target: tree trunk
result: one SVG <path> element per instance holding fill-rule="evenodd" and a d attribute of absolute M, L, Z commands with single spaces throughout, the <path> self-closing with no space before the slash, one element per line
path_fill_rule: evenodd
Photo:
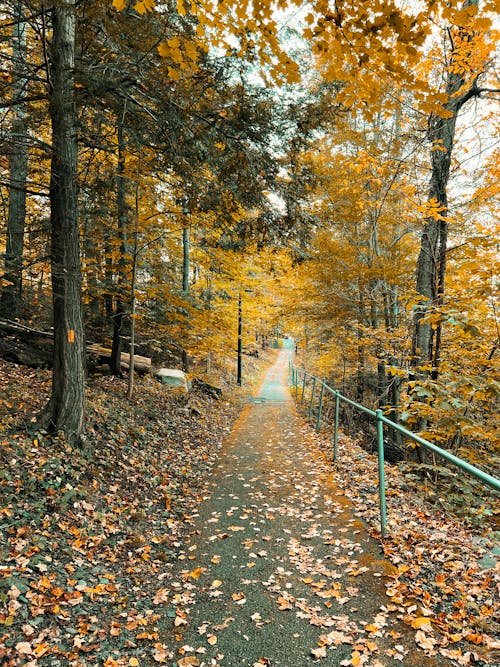
<path fill-rule="evenodd" d="M 184 227 L 183 230 L 183 285 L 182 287 L 184 296 L 187 296 L 189 292 L 189 283 L 190 263 L 189 240 L 189 227 Z"/>
<path fill-rule="evenodd" d="M 76 0 L 62 0 L 55 4 L 53 11 L 53 35 L 51 55 L 51 91 L 50 110 L 52 129 L 52 150 L 50 192 L 51 214 L 51 261 L 53 300 L 54 354 L 53 375 L 51 396 L 45 412 L 41 417 L 51 430 L 64 432 L 69 441 L 75 442 L 79 440 L 84 423 L 85 387 L 85 344 L 82 312 L 81 289 L 81 274 L 77 203 L 78 154 L 74 92 L 74 77 Z"/>
<path fill-rule="evenodd" d="M 15 318 L 19 315 L 22 305 L 22 281 L 24 237 L 26 210 L 26 186 L 28 159 L 26 140 L 27 131 L 26 110 L 24 104 L 19 104 L 13 108 L 13 117 L 10 135 L 9 158 L 10 180 L 9 201 L 6 234 L 5 269 L 4 277 L 6 282 L 1 295 L 0 306 L 1 313 L 11 318 Z M 26 94 L 27 79 L 25 74 L 26 50 L 26 24 L 24 20 L 24 6 L 22 0 L 18 0 L 15 5 L 13 15 L 16 22 L 13 29 L 12 44 L 12 96 L 14 101 Z"/>
<path fill-rule="evenodd" d="M 184 297 L 188 297 L 189 292 L 190 256 L 189 237 L 189 227 L 185 226 L 183 229 L 183 270 L 182 289 Z M 184 372 L 189 372 L 190 363 L 188 351 L 183 346 L 182 353 L 182 363 Z M 189 330 L 189 323 L 188 321 L 186 329 Z"/>
<path fill-rule="evenodd" d="M 87 212 L 84 219 L 82 235 L 83 239 L 83 245 L 82 249 L 85 267 L 83 290 L 87 294 L 88 304 L 88 315 L 94 319 L 100 316 L 100 310 L 99 287 L 97 253 L 93 231 L 90 224 L 89 225 L 91 216 Z"/>
<path fill-rule="evenodd" d="M 357 347 L 356 393 L 355 395 L 356 401 L 362 404 L 364 400 L 366 379 L 366 355 L 363 340 L 363 335 L 362 326 L 366 321 L 366 316 L 361 288 L 358 284 L 358 306 L 356 334 L 358 340 Z"/>
<path fill-rule="evenodd" d="M 124 125 L 125 109 L 118 124 L 118 154 L 117 177 L 117 204 L 118 234 L 120 241 L 120 258 L 118 264 L 118 274 L 119 278 L 118 291 L 113 318 L 113 333 L 112 352 L 110 365 L 113 374 L 119 375 L 121 371 L 122 332 L 124 319 L 123 298 L 122 292 L 125 285 L 125 276 L 127 228 L 126 190 L 125 171 L 125 144 Z"/>
<path fill-rule="evenodd" d="M 458 112 L 471 96 L 471 89 L 457 97 L 457 93 L 465 84 L 464 75 L 460 73 L 460 68 L 452 69 L 453 53 L 447 75 L 446 94 L 448 101 L 443 107 L 448 117 L 432 115 L 429 122 L 429 139 L 432 145 L 431 150 L 432 169 L 429 190 L 429 201 L 435 203 L 439 208 L 439 220 L 430 215 L 425 221 L 417 265 L 416 288 L 421 300 L 414 315 L 414 324 L 412 350 L 412 362 L 417 374 L 421 377 L 429 374 L 428 364 L 432 367 L 431 374 L 437 377 L 440 352 L 441 331 L 439 325 L 435 335 L 430 323 L 424 321 L 426 315 L 433 307 L 442 304 L 445 290 L 447 226 L 448 204 L 447 191 Z M 465 0 L 463 7 L 479 4 L 477 0 Z"/>
<path fill-rule="evenodd" d="M 112 292 L 113 290 L 113 279 L 114 275 L 113 266 L 112 246 L 110 237 L 107 232 L 105 236 L 104 259 L 104 269 L 106 285 L 104 296 L 104 307 L 106 318 L 113 322 L 114 309 Z"/>
<path fill-rule="evenodd" d="M 139 207 L 139 173 L 137 176 L 135 191 L 135 228 L 134 233 L 133 256 L 130 307 L 130 334 L 129 365 L 128 388 L 127 394 L 128 398 L 132 398 L 134 389 L 135 353 L 135 337 L 136 291 L 137 271 L 139 255 L 138 243 Z"/>

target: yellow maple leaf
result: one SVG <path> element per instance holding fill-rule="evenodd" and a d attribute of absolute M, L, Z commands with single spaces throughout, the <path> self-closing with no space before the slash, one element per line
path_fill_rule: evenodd
<path fill-rule="evenodd" d="M 351 663 L 353 667 L 357 667 L 362 664 L 361 663 L 361 654 L 357 651 L 353 651 L 351 658 Z"/>
<path fill-rule="evenodd" d="M 198 567 L 193 570 L 184 576 L 185 576 L 185 578 L 189 577 L 195 579 L 199 578 L 206 568 L 202 567 Z"/>
<path fill-rule="evenodd" d="M 372 624 L 369 624 L 365 626 L 365 630 L 368 632 L 378 632 L 380 628 Z"/>
<path fill-rule="evenodd" d="M 134 6 L 135 11 L 140 14 L 142 15 L 146 13 L 148 11 L 144 2 L 144 1 L 140 0 L 142 1 L 136 3 Z"/>
<path fill-rule="evenodd" d="M 169 46 L 167 42 L 161 42 L 157 47 L 158 52 L 161 57 L 167 57 L 170 51 L 170 50 Z"/>
<path fill-rule="evenodd" d="M 141 15 L 147 12 L 149 12 L 153 10 L 155 6 L 155 4 L 154 0 L 141 0 L 134 5 L 134 9 Z"/>
<path fill-rule="evenodd" d="M 126 0 L 113 0 L 112 5 L 117 11 L 123 11 L 124 8 L 125 10 L 126 4 Z"/>
<path fill-rule="evenodd" d="M 411 626 L 415 629 L 419 629 L 425 625 L 430 626 L 431 624 L 431 620 L 427 617 L 418 617 L 412 620 Z"/>

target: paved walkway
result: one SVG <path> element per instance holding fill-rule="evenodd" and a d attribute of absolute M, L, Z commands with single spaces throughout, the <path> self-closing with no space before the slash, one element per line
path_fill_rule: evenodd
<path fill-rule="evenodd" d="M 172 597 L 178 614 L 160 638 L 175 653 L 175 664 L 230 667 L 238 665 L 285 667 L 300 667 L 315 663 L 327 666 L 348 665 L 367 665 L 372 667 L 437 664 L 417 649 L 411 631 L 388 612 L 384 586 L 392 567 L 381 558 L 379 546 L 369 537 L 361 521 L 354 517 L 348 502 L 335 485 L 329 467 L 315 447 L 310 429 L 297 414 L 286 385 L 288 350 L 283 350 L 269 371 L 258 395 L 246 406 L 224 448 L 212 478 L 213 492 L 210 499 L 201 504 L 191 544 L 175 567 Z"/>

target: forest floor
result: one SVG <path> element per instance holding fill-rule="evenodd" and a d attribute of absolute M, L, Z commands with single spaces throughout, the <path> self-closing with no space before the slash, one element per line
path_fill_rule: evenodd
<path fill-rule="evenodd" d="M 245 407 L 234 432 L 232 426 L 250 388 L 218 401 L 203 395 L 169 395 L 154 379 L 141 379 L 135 399 L 125 400 L 125 381 L 104 377 L 90 380 L 88 392 L 88 449 L 74 450 L 63 440 L 12 428 L 23 416 L 27 427 L 34 411 L 48 395 L 49 374 L 0 362 L 0 665 L 7 667 L 67 666 L 76 667 L 227 665 L 243 664 L 294 667 L 315 663 L 329 665 L 498 665 L 498 573 L 496 535 L 486 516 L 472 523 L 441 510 L 434 499 L 419 493 L 414 478 L 388 466 L 389 538 L 378 540 L 374 459 L 352 441 L 342 437 L 339 468 L 333 470 L 328 460 L 329 440 L 316 434 L 279 394 L 282 380 L 270 377 L 279 400 L 256 400 Z M 273 355 L 247 362 L 256 376 Z"/>

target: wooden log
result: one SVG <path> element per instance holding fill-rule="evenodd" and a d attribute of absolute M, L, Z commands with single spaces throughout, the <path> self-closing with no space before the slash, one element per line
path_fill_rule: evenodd
<path fill-rule="evenodd" d="M 7 319 L 0 319 L 0 331 L 4 333 L 0 346 L 0 353 L 6 358 L 17 363 L 35 367 L 51 366 L 53 332 L 37 330 L 27 326 Z M 106 362 L 111 358 L 111 350 L 96 343 L 87 343 L 86 348 L 87 354 L 93 355 Z M 134 355 L 134 368 L 139 372 L 150 372 L 152 365 L 151 359 L 140 355 Z M 122 352 L 121 357 L 121 368 L 128 371 L 130 362 L 130 355 Z M 14 339 L 29 341 L 29 345 L 16 344 Z M 9 344 L 7 337 L 11 339 Z"/>
<path fill-rule="evenodd" d="M 48 332 L 37 330 L 17 322 L 6 319 L 0 319 L 0 330 L 10 335 L 14 335 L 24 339 L 27 338 L 36 338 L 53 339 L 53 332 Z"/>
<path fill-rule="evenodd" d="M 111 357 L 111 349 L 94 343 L 92 344 L 87 344 L 87 352 L 96 356 L 103 360 L 108 361 Z M 141 372 L 150 372 L 152 365 L 151 358 L 138 355 L 134 355 L 134 370 Z M 127 353 L 121 353 L 121 368 L 128 371 L 130 364 L 130 355 Z"/>

